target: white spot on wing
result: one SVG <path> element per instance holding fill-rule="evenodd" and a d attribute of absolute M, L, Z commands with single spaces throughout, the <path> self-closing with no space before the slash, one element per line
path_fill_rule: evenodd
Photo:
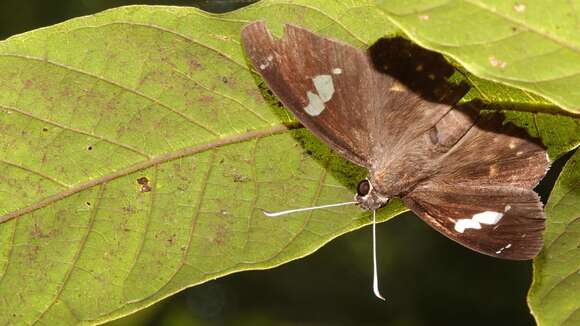
<path fill-rule="evenodd" d="M 499 212 L 491 211 L 485 211 L 485 212 L 474 214 L 471 219 L 460 219 L 456 222 L 454 228 L 456 232 L 463 233 L 467 229 L 481 229 L 481 224 L 490 225 L 495 225 L 502 218 L 504 214 Z"/>
<path fill-rule="evenodd" d="M 308 96 L 309 104 L 303 109 L 311 116 L 318 116 L 325 108 L 324 102 L 323 101 L 319 95 L 309 91 L 307 93 L 307 98 Z"/>
<path fill-rule="evenodd" d="M 471 219 L 459 219 L 455 224 L 455 231 L 462 233 L 467 229 L 481 229 L 481 224 Z"/>
<path fill-rule="evenodd" d="M 332 76 L 328 75 L 318 75 L 312 79 L 317 92 L 323 102 L 328 102 L 332 97 L 335 91 L 333 83 Z"/>
<path fill-rule="evenodd" d="M 429 20 L 430 17 L 427 15 L 420 15 L 417 17 L 421 20 L 425 21 Z"/>
<path fill-rule="evenodd" d="M 492 211 L 487 211 L 473 215 L 472 220 L 482 224 L 493 225 L 494 225 L 503 217 L 503 213 L 496 212 Z"/>
<path fill-rule="evenodd" d="M 497 251 L 495 253 L 499 255 L 500 254 L 506 249 L 508 249 L 513 245 L 510 243 L 505 246 L 501 248 Z"/>
<path fill-rule="evenodd" d="M 263 70 L 269 67 L 271 62 L 273 61 L 273 55 L 269 55 L 266 59 L 267 61 L 263 62 L 265 63 L 260 64 L 259 68 L 262 70 Z"/>
<path fill-rule="evenodd" d="M 338 75 L 342 74 L 342 69 L 340 68 L 334 68 L 332 71 L 333 74 Z"/>

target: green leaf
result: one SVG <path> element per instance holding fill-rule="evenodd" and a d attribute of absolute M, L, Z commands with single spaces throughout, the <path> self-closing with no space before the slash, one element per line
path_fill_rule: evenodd
<path fill-rule="evenodd" d="M 522 90 L 496 83 L 490 82 L 472 75 L 467 72 L 462 72 L 459 77 L 474 85 L 461 101 L 466 102 L 477 100 L 483 101 L 486 109 L 500 111 L 505 115 L 506 122 L 510 122 L 522 128 L 526 129 L 531 136 L 540 138 L 546 147 L 550 158 L 554 160 L 580 145 L 580 119 L 562 112 L 559 108 L 539 97 Z"/>
<path fill-rule="evenodd" d="M 239 271 L 270 268 L 307 255 L 340 234 L 368 225 L 369 217 L 354 207 L 312 212 L 275 219 L 264 218 L 260 209 L 277 210 L 352 199 L 354 185 L 366 172 L 337 157 L 307 131 L 298 128 L 291 116 L 263 91 L 258 77 L 249 68 L 239 42 L 240 28 L 249 21 L 263 18 L 278 35 L 284 23 L 293 23 L 364 48 L 386 34 L 398 31 L 371 1 L 300 1 L 266 1 L 226 15 L 211 15 L 191 8 L 134 6 L 115 9 L 13 37 L 0 43 L 0 220 L 11 219 L 0 227 L 0 324 L 43 322 L 49 324 L 101 323 L 137 311 L 187 287 Z M 380 213 L 383 221 L 405 210 L 397 200 Z M 504 100 L 517 91 L 506 91 Z"/>
<path fill-rule="evenodd" d="M 577 10 L 572 2 L 533 0 L 524 1 L 480 0 L 461 1 L 457 0 L 418 0 L 406 1 L 380 0 L 380 6 L 389 18 L 414 41 L 425 47 L 448 55 L 456 60 L 468 70 L 479 77 L 524 89 L 545 97 L 565 110 L 576 114 L 580 113 L 580 94 L 577 90 L 580 83 L 580 33 L 578 33 Z"/>
<path fill-rule="evenodd" d="M 320 10 L 313 1 L 286 3 L 267 2 L 229 15 L 212 15 L 190 8 L 137 6 L 121 8 L 20 35 L 0 43 L 0 216 L 7 221 L 0 226 L 0 324 L 58 324 L 99 323 L 114 319 L 150 305 L 182 289 L 238 271 L 269 268 L 307 255 L 337 236 L 370 223 L 369 216 L 353 206 L 276 218 L 264 218 L 261 209 L 275 210 L 352 200 L 354 185 L 366 172 L 335 156 L 313 136 L 290 121 L 287 114 L 262 96 L 255 76 L 248 67 L 238 39 L 241 27 L 252 19 L 271 19 L 273 29 L 282 25 L 269 17 L 279 17 L 362 47 L 382 36 L 388 22 L 362 1 L 354 6 L 336 2 Z M 406 210 L 396 201 L 379 214 L 382 221 Z M 368 15 L 374 29 L 362 23 Z"/>
<path fill-rule="evenodd" d="M 552 191 L 546 207 L 547 221 L 545 235 L 545 247 L 534 263 L 534 275 L 533 284 L 529 292 L 528 299 L 529 305 L 538 325 L 580 325 L 580 302 L 579 298 L 580 286 L 580 152 L 576 151 L 573 157 L 567 162 Z"/>

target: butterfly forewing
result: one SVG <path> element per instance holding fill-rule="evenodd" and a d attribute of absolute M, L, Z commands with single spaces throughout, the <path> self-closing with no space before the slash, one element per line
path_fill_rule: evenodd
<path fill-rule="evenodd" d="M 277 40 L 270 33 L 263 22 L 255 22 L 245 27 L 242 32 L 242 41 L 247 54 L 258 72 L 285 106 L 292 111 L 305 126 L 348 159 L 362 166 L 368 166 L 371 156 L 371 146 L 369 134 L 368 118 L 373 108 L 369 100 L 373 96 L 374 82 L 368 58 L 359 50 L 349 46 L 323 38 L 301 28 L 286 24 L 283 37 Z"/>
<path fill-rule="evenodd" d="M 270 88 L 306 127 L 351 161 L 367 168 L 376 167 L 387 158 L 397 158 L 400 150 L 409 142 L 430 128 L 449 111 L 454 103 L 464 95 L 467 89 L 464 85 L 450 87 L 440 83 L 434 86 L 432 80 L 441 79 L 440 72 L 417 72 L 405 77 L 417 81 L 427 80 L 427 83 L 420 83 L 414 88 L 410 88 L 388 74 L 389 68 L 382 62 L 380 57 L 373 57 L 366 52 L 344 43 L 321 37 L 305 29 L 286 24 L 283 36 L 276 40 L 267 29 L 264 22 L 253 22 L 242 30 L 242 41 L 245 49 L 254 66 Z M 438 66 L 435 61 L 444 59 L 439 55 L 434 58 L 426 57 L 420 67 Z M 425 99 L 424 93 L 429 93 L 429 99 Z M 409 121 L 414 123 L 409 129 Z"/>

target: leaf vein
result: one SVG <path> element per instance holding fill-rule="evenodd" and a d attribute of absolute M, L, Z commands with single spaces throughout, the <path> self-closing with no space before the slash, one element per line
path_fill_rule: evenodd
<path fill-rule="evenodd" d="M 0 163 L 3 163 L 10 166 L 18 168 L 31 174 L 33 174 L 43 178 L 52 182 L 64 188 L 68 188 L 71 186 L 39 171 L 34 170 L 32 169 L 0 158 Z"/>
<path fill-rule="evenodd" d="M 57 67 L 87 76 L 119 88 L 127 92 L 147 100 L 148 102 L 152 102 L 169 111 L 179 116 L 185 120 L 215 136 L 219 136 L 219 133 L 204 125 L 196 121 L 188 115 L 174 109 L 168 105 L 156 99 L 129 87 L 119 83 L 77 68 L 46 59 L 30 56 L 18 54 L 8 54 L 2 53 L 0 56 L 5 57 L 11 57 L 25 60 L 36 61 L 42 63 L 53 65 Z"/>
<path fill-rule="evenodd" d="M 54 305 L 58 300 L 62 294 L 79 259 L 84 248 L 86 244 L 94 224 L 96 218 L 97 212 L 101 203 L 106 186 L 105 184 L 101 184 L 96 197 L 95 205 L 91 213 L 85 233 L 79 244 L 79 247 L 64 277 L 62 284 L 59 288 L 55 296 L 51 302 L 37 317 L 31 324 L 37 324 Z"/>
<path fill-rule="evenodd" d="M 154 157 L 152 159 L 139 162 L 128 167 L 114 172 L 110 174 L 81 183 L 62 192 L 50 196 L 37 202 L 36 204 L 18 209 L 0 217 L 0 223 L 1 223 L 44 207 L 56 201 L 61 200 L 81 191 L 89 188 L 138 171 L 145 169 L 154 165 L 170 161 L 218 147 L 248 140 L 257 137 L 263 137 L 287 131 L 298 126 L 298 124 L 288 126 L 284 125 L 278 125 L 263 129 L 251 131 L 243 134 L 223 137 L 213 141 L 197 145 Z"/>
<path fill-rule="evenodd" d="M 0 108 L 9 111 L 21 114 L 28 117 L 48 124 L 59 128 L 91 137 L 95 138 L 108 143 L 114 145 L 121 147 L 135 153 L 139 155 L 147 158 L 151 158 L 149 155 L 129 145 L 125 144 L 88 132 L 83 131 L 79 129 L 68 127 L 57 122 L 52 121 L 48 119 L 39 117 L 31 113 L 16 108 L 10 107 L 4 105 L 0 105 Z"/>

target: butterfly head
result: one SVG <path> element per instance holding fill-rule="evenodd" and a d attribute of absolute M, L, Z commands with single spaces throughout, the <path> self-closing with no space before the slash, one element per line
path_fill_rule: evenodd
<path fill-rule="evenodd" d="M 355 195 L 355 199 L 358 205 L 362 208 L 366 210 L 376 210 L 384 206 L 388 203 L 389 198 L 382 195 L 377 191 L 374 188 L 369 180 L 365 179 L 360 182 L 357 187 L 357 194 Z"/>

